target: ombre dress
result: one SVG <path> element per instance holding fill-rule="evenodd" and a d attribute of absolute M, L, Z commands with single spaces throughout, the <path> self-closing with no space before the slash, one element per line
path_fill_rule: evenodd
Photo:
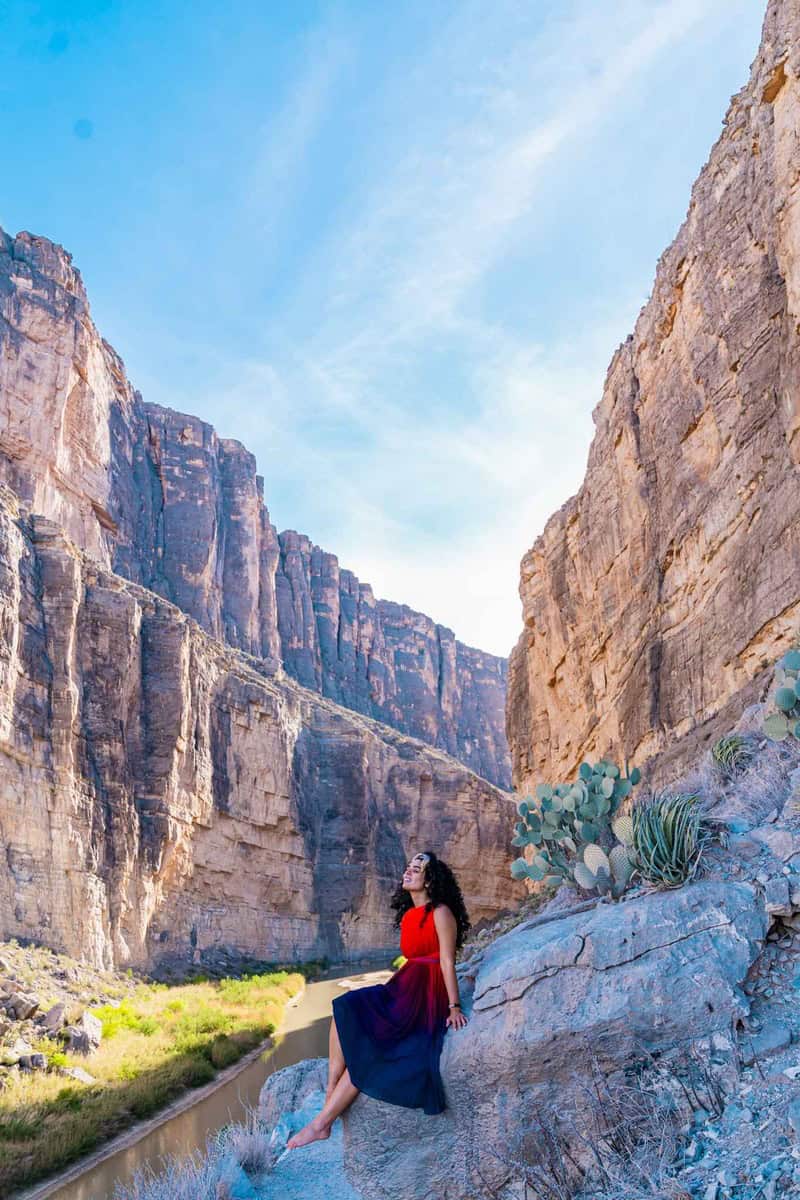
<path fill-rule="evenodd" d="M 423 1109 L 426 1114 L 439 1114 L 446 1106 L 439 1065 L 449 1011 L 449 1000 L 440 965 L 438 936 L 432 912 L 423 904 L 409 909 L 402 917 L 400 929 L 400 951 L 408 960 L 387 983 L 355 989 L 334 998 L 333 1013 L 346 1065 L 352 1082 L 359 1090 L 376 1099 L 406 1107 Z"/>

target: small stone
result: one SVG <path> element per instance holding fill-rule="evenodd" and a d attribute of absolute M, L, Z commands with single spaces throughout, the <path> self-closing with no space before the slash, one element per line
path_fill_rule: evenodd
<path fill-rule="evenodd" d="M 21 993 L 13 993 L 6 1002 L 6 1007 L 7 1011 L 11 1011 L 18 1021 L 26 1020 L 33 1016 L 39 1006 L 39 1001 L 37 997 L 25 995 Z"/>
<path fill-rule="evenodd" d="M 775 876 L 768 879 L 765 885 L 765 907 L 768 914 L 789 916 L 792 912 L 789 884 L 786 878 L 782 876 Z"/>
<path fill-rule="evenodd" d="M 744 1043 L 742 1050 L 742 1062 L 747 1066 L 752 1065 L 756 1060 L 767 1056 L 791 1044 L 791 1029 L 786 1025 L 780 1022 L 775 1021 L 766 1023 L 760 1032 L 755 1034 Z"/>
<path fill-rule="evenodd" d="M 53 1032 L 61 1028 L 65 1022 L 66 1005 L 63 1003 L 57 1003 L 50 1008 L 42 1017 L 42 1026 L 49 1032 Z"/>
<path fill-rule="evenodd" d="M 61 1069 L 61 1074 L 68 1077 L 84 1083 L 90 1084 L 95 1082 L 95 1078 L 93 1077 L 81 1067 L 70 1067 Z"/>

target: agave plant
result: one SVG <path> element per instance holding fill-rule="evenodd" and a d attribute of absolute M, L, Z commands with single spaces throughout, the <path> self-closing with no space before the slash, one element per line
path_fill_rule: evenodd
<path fill-rule="evenodd" d="M 671 793 L 666 791 L 654 795 L 635 806 L 625 826 L 622 821 L 615 822 L 615 832 L 628 846 L 636 868 L 644 879 L 664 887 L 677 887 L 688 881 L 694 875 L 709 834 L 702 815 L 699 795 L 695 793 Z"/>
<path fill-rule="evenodd" d="M 790 735 L 800 738 L 800 648 L 791 648 L 777 662 L 775 669 L 777 687 L 773 695 L 775 710 L 766 717 L 763 726 L 764 732 L 773 740 L 781 741 Z"/>
<path fill-rule="evenodd" d="M 737 775 L 748 767 L 755 757 L 757 746 L 756 739 L 750 735 L 733 733 L 720 738 L 714 745 L 711 752 L 713 760 L 723 775 L 730 777 Z"/>

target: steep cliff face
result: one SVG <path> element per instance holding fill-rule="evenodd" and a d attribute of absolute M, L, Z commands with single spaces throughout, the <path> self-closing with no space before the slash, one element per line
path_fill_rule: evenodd
<path fill-rule="evenodd" d="M 341 704 L 384 721 L 454 755 L 478 773 L 504 787 L 510 782 L 508 749 L 504 731 L 504 704 L 507 662 L 459 643 L 448 629 L 404 605 L 375 599 L 371 587 L 340 566 L 336 557 L 320 549 L 302 535 L 290 531 L 280 535 L 281 558 L 276 582 L 279 632 L 284 666 L 295 678 Z"/>
<path fill-rule="evenodd" d="M 511 799 L 444 754 L 325 700 L 209 635 L 180 609 L 81 553 L 50 519 L 28 514 L 7 487 L 0 487 L 0 827 L 5 862 L 0 877 L 2 935 L 32 938 L 102 965 L 152 966 L 163 959 L 185 960 L 222 948 L 263 958 L 354 957 L 380 948 L 397 949 L 386 903 L 411 849 L 433 844 L 458 873 L 475 922 L 522 894 L 508 876 L 507 857 L 514 816 Z"/>
<path fill-rule="evenodd" d="M 697 753 L 698 744 L 725 731 L 746 704 L 761 694 L 773 662 L 800 623 L 800 188 L 800 146 L 796 133 L 800 112 L 800 9 L 797 0 L 773 0 L 768 7 L 761 46 L 747 86 L 732 100 L 720 138 L 694 187 L 686 222 L 658 265 L 652 297 L 640 315 L 633 334 L 614 356 L 594 419 L 596 427 L 583 487 L 553 516 L 522 561 L 520 590 L 526 626 L 510 661 L 507 727 L 517 786 L 573 772 L 583 757 L 608 750 L 652 767 L 652 778 L 670 778 Z"/>
<path fill-rule="evenodd" d="M 450 631 L 408 608 L 374 599 L 371 589 L 299 533 L 278 535 L 269 518 L 254 458 L 237 442 L 220 438 L 210 426 L 196 418 L 144 403 L 128 382 L 122 362 L 93 326 L 81 278 L 64 249 L 26 233 L 13 238 L 0 231 L 0 476 L 33 512 L 49 517 L 97 561 L 175 603 L 213 636 L 263 660 L 275 672 L 282 666 L 305 686 L 451 753 L 501 787 L 510 785 L 510 763 L 504 729 L 506 661 L 459 644 Z"/>

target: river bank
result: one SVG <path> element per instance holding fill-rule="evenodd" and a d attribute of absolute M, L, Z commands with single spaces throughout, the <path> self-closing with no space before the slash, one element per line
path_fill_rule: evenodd
<path fill-rule="evenodd" d="M 55 998 L 63 967 L 54 967 L 49 977 L 41 968 L 42 948 L 16 946 L 17 957 L 25 956 L 21 963 L 7 962 L 9 972 L 0 981 L 0 999 L 5 1005 L 0 1085 L 0 1196 L 9 1196 L 48 1177 L 181 1099 L 217 1082 L 220 1073 L 260 1051 L 282 1023 L 287 1003 L 305 987 L 305 977 L 319 972 L 319 963 L 301 964 L 294 970 L 273 969 L 239 978 L 207 979 L 171 984 L 125 977 L 123 987 L 114 995 L 115 980 L 103 979 L 104 992 L 84 985 L 80 966 L 67 968 L 72 976 L 77 971 L 78 998 Z M 31 985 L 28 962 L 38 962 L 36 991 Z"/>
<path fill-rule="evenodd" d="M 362 969 L 374 972 L 380 964 L 373 961 L 333 966 L 305 984 L 301 992 L 288 1003 L 279 1030 L 268 1041 L 207 1084 L 188 1093 L 152 1117 L 137 1124 L 55 1176 L 25 1190 L 12 1193 L 15 1200 L 108 1200 L 117 1184 L 128 1185 L 136 1173 L 146 1166 L 155 1171 L 169 1159 L 188 1157 L 204 1146 L 209 1134 L 236 1120 L 241 1120 L 247 1109 L 256 1107 L 265 1079 L 276 1071 L 310 1057 L 326 1056 L 332 997 L 348 982 L 358 983 Z"/>

